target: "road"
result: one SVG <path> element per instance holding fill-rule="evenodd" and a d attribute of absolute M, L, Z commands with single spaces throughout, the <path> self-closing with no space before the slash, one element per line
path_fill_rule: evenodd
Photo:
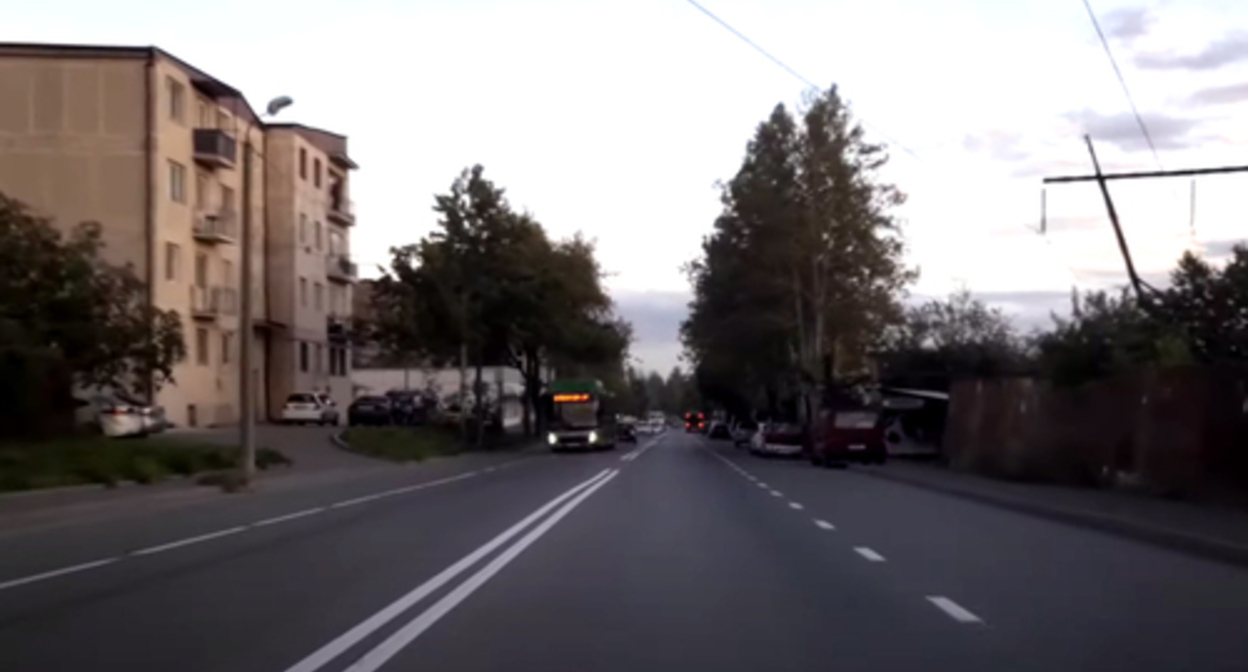
<path fill-rule="evenodd" d="M 539 671 L 732 670 L 1243 670 L 1248 663 L 1248 571 L 846 470 L 819 470 L 797 461 L 755 458 L 703 437 L 673 432 L 616 451 L 590 454 L 473 456 L 296 493 L 238 499 L 150 517 L 0 540 L 0 670 L 51 672 L 59 670 L 326 672 L 388 670 Z"/>

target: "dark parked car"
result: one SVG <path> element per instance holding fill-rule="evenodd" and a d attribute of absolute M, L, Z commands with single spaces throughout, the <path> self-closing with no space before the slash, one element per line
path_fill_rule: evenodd
<path fill-rule="evenodd" d="M 423 424 L 427 418 L 427 405 L 423 396 L 420 392 L 407 390 L 393 390 L 385 394 L 391 405 L 391 415 L 393 423 L 404 425 L 414 425 Z"/>
<path fill-rule="evenodd" d="M 617 440 L 622 442 L 637 443 L 636 425 L 632 422 L 620 422 L 617 426 Z"/>
<path fill-rule="evenodd" d="M 728 424 L 721 421 L 713 421 L 708 431 L 708 437 L 712 439 L 732 439 Z"/>
<path fill-rule="evenodd" d="M 796 456 L 804 452 L 806 441 L 806 432 L 801 423 L 791 421 L 787 422 L 774 421 L 765 423 L 760 431 L 755 433 L 751 440 L 749 447 L 750 452 L 759 455 Z"/>
<path fill-rule="evenodd" d="M 884 464 L 887 458 L 887 452 L 884 427 L 880 413 L 870 408 L 841 407 L 821 409 L 809 456 L 812 463 L 817 466 L 829 466 L 851 462 L 867 464 Z"/>
<path fill-rule="evenodd" d="M 393 423 L 393 407 L 389 398 L 382 396 L 362 396 L 353 401 L 348 410 L 348 422 L 349 426 L 366 425 L 387 425 Z"/>

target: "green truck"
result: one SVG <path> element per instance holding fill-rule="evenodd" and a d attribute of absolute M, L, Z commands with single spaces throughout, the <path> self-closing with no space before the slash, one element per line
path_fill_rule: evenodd
<path fill-rule="evenodd" d="M 553 451 L 570 450 L 607 450 L 615 448 L 618 438 L 617 418 L 611 394 L 599 380 L 587 379 L 554 380 L 549 383 L 543 395 L 547 425 L 547 442 Z"/>

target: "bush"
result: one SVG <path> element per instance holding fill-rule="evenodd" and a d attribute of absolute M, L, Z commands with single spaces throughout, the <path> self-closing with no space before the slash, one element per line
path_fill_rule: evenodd
<path fill-rule="evenodd" d="M 457 431 L 446 428 L 432 426 L 422 427 L 358 427 L 347 430 L 344 438 L 354 451 L 371 456 L 402 462 L 418 461 L 439 456 L 456 454 L 462 450 Z"/>

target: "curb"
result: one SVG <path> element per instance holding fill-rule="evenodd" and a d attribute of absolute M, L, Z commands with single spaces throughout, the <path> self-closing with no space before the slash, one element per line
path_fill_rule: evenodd
<path fill-rule="evenodd" d="M 859 474 L 918 487 L 1047 519 L 1104 532 L 1174 550 L 1242 567 L 1248 567 L 1248 546 L 1138 522 L 1114 516 L 1036 503 L 1007 495 L 990 494 L 956 486 L 934 483 L 927 479 L 913 478 L 879 470 L 854 470 Z"/>

